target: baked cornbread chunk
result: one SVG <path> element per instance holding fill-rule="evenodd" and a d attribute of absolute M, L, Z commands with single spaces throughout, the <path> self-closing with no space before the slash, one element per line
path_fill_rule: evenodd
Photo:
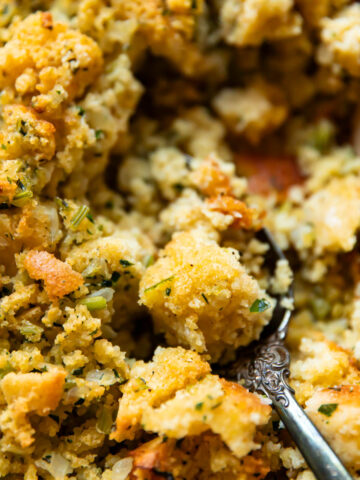
<path fill-rule="evenodd" d="M 43 280 L 45 284 L 45 288 L 48 294 L 51 299 L 62 297 L 80 287 L 84 281 L 81 275 L 77 272 L 73 271 L 69 265 L 59 260 L 53 255 L 47 252 L 32 250 L 26 256 L 24 263 L 24 265 L 30 277 L 37 280 Z"/>
<path fill-rule="evenodd" d="M 40 12 L 28 17 L 22 22 L 15 25 L 10 35 L 10 39 L 0 53 L 0 88 L 14 89 L 14 95 L 29 96 L 33 106 L 37 111 L 41 112 L 58 108 L 63 102 L 67 103 L 83 93 L 86 86 L 90 84 L 90 79 L 95 77 L 100 73 L 102 66 L 102 58 L 101 51 L 93 40 L 88 37 L 68 28 L 65 24 L 54 22 L 50 12 Z"/>
<path fill-rule="evenodd" d="M 360 7 L 357 3 L 341 9 L 338 14 L 332 18 L 325 17 L 321 22 L 321 37 L 322 43 L 318 55 L 319 61 L 324 64 L 331 66 L 334 70 L 339 72 L 343 69 L 356 77 L 360 75 L 359 52 L 359 34 L 357 26 L 360 18 Z"/>
<path fill-rule="evenodd" d="M 274 0 L 270 1 L 262 0 L 226 0 L 223 2 L 218 2 L 220 7 L 220 17 L 223 34 L 228 43 L 239 46 L 258 45 L 267 40 L 272 40 L 299 34 L 301 30 L 301 17 L 293 11 L 293 0 Z"/>
<path fill-rule="evenodd" d="M 288 110 L 286 101 L 280 89 L 273 85 L 262 82 L 258 82 L 243 89 L 235 89 L 227 88 L 220 91 L 213 101 L 214 108 L 231 131 L 237 134 L 242 134 L 253 143 L 257 143 L 261 137 L 279 127 L 284 121 L 287 116 Z"/>
<path fill-rule="evenodd" d="M 359 433 L 360 427 L 359 421 L 360 399 L 360 387 L 357 385 L 346 385 L 336 386 L 319 390 L 306 402 L 306 411 L 335 450 L 341 457 L 346 464 L 354 469 L 358 469 L 360 465 L 360 437 Z"/>
<path fill-rule="evenodd" d="M 144 429 L 166 435 L 173 438 L 182 438 L 188 435 L 198 435 L 209 429 L 218 434 L 236 456 L 242 457 L 260 445 L 253 441 L 256 427 L 267 423 L 270 413 L 270 407 L 259 398 L 250 393 L 240 385 L 221 379 L 215 375 L 208 375 L 194 385 L 184 390 L 177 391 L 175 397 L 165 402 L 158 409 L 145 409 L 142 419 Z"/>
<path fill-rule="evenodd" d="M 226 348 L 247 344 L 259 336 L 263 326 L 269 321 L 271 308 L 262 313 L 250 312 L 250 308 L 257 299 L 263 298 L 265 294 L 255 279 L 249 276 L 240 262 L 238 252 L 230 248 L 222 248 L 202 230 L 192 230 L 192 231 L 176 234 L 167 245 L 154 265 L 147 270 L 140 283 L 140 301 L 150 310 L 157 330 L 165 333 L 167 341 L 172 345 L 178 344 L 189 347 L 199 352 L 208 352 L 214 360 L 218 359 Z"/>
<path fill-rule="evenodd" d="M 3 115 L 5 127 L 0 136 L 0 143 L 4 146 L 1 150 L 0 155 L 3 160 L 12 160 L 17 158 L 21 158 L 33 163 L 38 166 L 40 161 L 48 161 L 52 159 L 55 153 L 55 128 L 53 124 L 44 120 L 40 119 L 39 115 L 31 108 L 20 105 L 5 105 Z"/>
<path fill-rule="evenodd" d="M 328 386 L 350 385 L 355 384 L 360 380 L 360 372 L 356 365 L 356 361 L 349 351 L 326 339 L 323 335 L 318 332 L 314 332 L 313 338 L 309 337 L 303 338 L 295 355 L 294 361 L 291 366 L 292 382 L 296 389 L 296 396 L 302 404 L 317 391 L 324 389 Z"/>
<path fill-rule="evenodd" d="M 325 250 L 346 251 L 350 251 L 353 247 L 356 241 L 356 232 L 360 224 L 360 177 L 350 176 L 344 178 L 332 179 L 329 184 L 315 193 L 304 204 L 305 219 L 313 225 L 315 241 L 315 248 L 319 253 Z"/>
<path fill-rule="evenodd" d="M 185 388 L 210 372 L 210 366 L 205 362 L 194 352 L 188 351 L 180 347 L 174 348 L 165 348 L 157 347 L 152 362 L 147 363 L 140 361 L 133 366 L 130 373 L 130 379 L 122 388 L 124 395 L 120 401 L 116 424 L 116 431 L 112 436 L 120 441 L 134 437 L 135 433 L 140 427 L 142 416 L 147 407 L 156 407 L 173 396 L 177 390 Z"/>
<path fill-rule="evenodd" d="M 358 4 L 349 0 L 4 0 L 0 2 L 0 478 L 15 480 L 159 480 L 263 480 L 283 474 L 293 480 L 314 480 L 306 464 L 262 399 L 211 373 L 212 362 L 231 360 L 235 349 L 258 337 L 271 316 L 272 295 L 283 295 L 293 283 L 295 309 L 286 341 L 291 353 L 291 383 L 298 399 L 342 457 L 355 480 L 360 480 L 358 411 L 360 344 L 359 170 L 360 166 Z M 266 225 L 289 260 L 278 262 L 273 276 L 266 262 L 267 247 L 254 232 Z"/>
<path fill-rule="evenodd" d="M 156 472 L 160 472 L 172 475 L 176 478 L 184 478 L 192 480 L 205 480 L 209 478 L 216 480 L 237 480 L 244 477 L 248 480 L 264 479 L 270 470 L 268 459 L 261 451 L 257 450 L 240 459 L 234 456 L 223 443 L 218 435 L 207 432 L 199 436 L 193 436 L 178 440 L 162 437 L 150 441 L 130 452 L 131 457 L 125 460 L 132 460 L 131 473 L 137 480 L 143 479 L 144 475 L 151 476 Z M 195 457 L 197 462 L 192 462 Z"/>
<path fill-rule="evenodd" d="M 133 46 L 132 53 L 136 58 L 148 45 L 155 54 L 166 58 L 187 75 L 200 76 L 210 72 L 214 75 L 221 75 L 224 67 L 224 63 L 220 55 L 216 53 L 204 54 L 201 42 L 196 41 L 196 30 L 198 22 L 203 21 L 207 10 L 206 3 L 200 0 L 195 3 L 185 0 L 168 1 L 154 0 L 146 2 L 139 0 L 128 0 L 111 5 L 110 9 L 104 1 L 96 2 L 89 0 L 81 2 L 79 12 L 79 26 L 82 31 L 92 36 L 107 50 L 119 43 L 125 43 L 129 39 Z M 104 27 L 101 22 L 96 22 L 96 16 L 110 16 L 114 35 L 104 35 Z"/>
<path fill-rule="evenodd" d="M 22 447 L 26 447 L 33 443 L 35 431 L 32 427 L 27 417 L 28 413 L 35 413 L 41 416 L 45 416 L 57 407 L 62 395 L 64 382 L 66 374 L 65 370 L 57 368 L 53 368 L 50 372 L 42 373 L 30 373 L 22 374 L 8 373 L 0 383 L 0 387 L 7 403 L 8 407 L 1 415 L 2 430 L 7 437 L 15 437 Z"/>
<path fill-rule="evenodd" d="M 124 395 L 120 400 L 115 433 L 111 436 L 119 441 L 134 437 L 135 433 L 140 427 L 146 431 L 154 432 L 174 438 L 182 438 L 188 435 L 198 435 L 210 429 L 215 433 L 219 434 L 232 451 L 239 457 L 245 456 L 250 450 L 259 447 L 254 441 L 256 426 L 265 424 L 269 418 L 270 408 L 257 397 L 238 385 L 221 379 L 217 376 L 209 374 L 209 365 L 200 358 L 198 354 L 179 348 L 157 348 L 152 363 L 138 362 L 131 368 L 130 379 L 122 389 Z"/>

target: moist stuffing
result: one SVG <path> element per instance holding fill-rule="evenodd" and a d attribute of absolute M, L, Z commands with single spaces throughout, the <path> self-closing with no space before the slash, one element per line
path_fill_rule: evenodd
<path fill-rule="evenodd" d="M 360 253 L 358 241 L 360 222 L 360 4 L 347 0 L 0 0 L 0 477 L 9 480 L 251 480 L 274 479 L 315 480 L 267 399 L 213 373 L 212 364 L 231 361 L 239 348 L 257 339 L 270 320 L 276 295 L 286 293 L 293 281 L 294 301 L 286 300 L 293 312 L 287 342 L 292 357 L 290 382 L 298 400 L 356 478 L 360 479 Z M 255 233 L 267 226 L 289 259 L 279 261 L 274 272 L 268 272 L 264 260 L 268 248 Z"/>

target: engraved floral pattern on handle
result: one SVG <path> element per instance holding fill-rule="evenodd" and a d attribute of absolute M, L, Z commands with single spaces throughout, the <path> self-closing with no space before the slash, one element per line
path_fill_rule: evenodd
<path fill-rule="evenodd" d="M 283 332 L 279 331 L 269 337 L 258 345 L 254 352 L 254 358 L 244 363 L 238 373 L 238 379 L 243 381 L 245 388 L 262 393 L 268 396 L 272 399 L 280 403 L 286 408 L 289 404 L 287 393 L 293 393 L 293 389 L 288 384 L 290 357 L 289 352 L 283 344 Z"/>

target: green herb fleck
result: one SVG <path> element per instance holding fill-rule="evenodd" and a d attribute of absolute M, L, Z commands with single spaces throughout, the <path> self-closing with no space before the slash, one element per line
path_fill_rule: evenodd
<path fill-rule="evenodd" d="M 27 341 L 32 342 L 36 342 L 40 341 L 43 330 L 41 327 L 35 325 L 28 321 L 24 321 L 21 326 L 20 329 L 20 333 L 25 337 Z"/>
<path fill-rule="evenodd" d="M 98 140 L 102 138 L 104 133 L 103 130 L 96 130 L 95 132 L 95 136 L 96 140 Z"/>
<path fill-rule="evenodd" d="M 171 292 L 171 288 L 166 288 L 165 293 L 166 296 L 169 296 Z"/>
<path fill-rule="evenodd" d="M 69 208 L 69 204 L 65 201 L 67 200 L 62 199 L 59 197 L 55 197 L 55 201 L 59 208 L 69 209 L 67 208 Z"/>
<path fill-rule="evenodd" d="M 173 188 L 178 192 L 182 192 L 185 187 L 181 184 L 179 183 L 177 183 L 173 185 Z"/>
<path fill-rule="evenodd" d="M 124 267 L 132 266 L 135 264 L 130 262 L 129 261 L 124 259 L 120 259 L 119 263 Z"/>
<path fill-rule="evenodd" d="M 20 121 L 19 133 L 21 133 L 21 135 L 26 136 L 27 134 L 26 129 L 25 131 L 26 122 L 23 120 Z"/>
<path fill-rule="evenodd" d="M 86 297 L 80 300 L 79 303 L 86 306 L 87 307 L 89 311 L 95 310 L 102 309 L 106 307 L 107 303 L 106 299 L 102 296 L 89 296 L 91 297 Z"/>
<path fill-rule="evenodd" d="M 79 375 L 81 375 L 83 373 L 84 369 L 84 367 L 80 367 L 78 368 L 74 370 L 73 370 L 72 374 L 76 376 Z"/>
<path fill-rule="evenodd" d="M 213 410 L 219 407 L 220 405 L 221 407 L 222 402 L 221 401 L 217 403 L 210 408 Z"/>
<path fill-rule="evenodd" d="M 28 200 L 33 197 L 33 194 L 31 190 L 28 190 L 24 189 L 26 190 L 21 190 L 21 191 L 14 195 L 12 202 L 11 202 L 14 206 L 19 207 L 23 206 L 27 201 Z"/>
<path fill-rule="evenodd" d="M 318 408 L 318 412 L 319 412 L 328 417 L 331 417 L 335 410 L 337 409 L 338 405 L 337 403 L 330 403 L 328 404 L 323 404 Z"/>
<path fill-rule="evenodd" d="M 155 284 L 145 289 L 144 292 L 145 293 L 156 288 L 161 285 L 169 281 L 173 280 L 175 276 L 174 275 L 172 276 L 162 280 Z"/>
<path fill-rule="evenodd" d="M 116 284 L 121 276 L 121 274 L 119 272 L 115 271 L 112 273 L 111 280 L 112 284 Z"/>
<path fill-rule="evenodd" d="M 148 255 L 145 257 L 144 264 L 145 262 L 145 267 L 147 268 L 154 264 L 154 262 L 155 260 L 153 255 Z"/>
<path fill-rule="evenodd" d="M 201 410 L 203 406 L 203 402 L 200 402 L 195 405 L 195 410 L 199 411 Z"/>
<path fill-rule="evenodd" d="M 78 110 L 78 114 L 79 116 L 83 116 L 85 114 L 85 110 L 80 106 L 76 106 L 77 110 Z"/>
<path fill-rule="evenodd" d="M 75 214 L 71 220 L 71 226 L 74 228 L 76 228 L 90 212 L 90 210 L 88 206 L 84 205 L 80 207 L 79 207 Z"/>
<path fill-rule="evenodd" d="M 209 304 L 209 302 L 207 298 L 204 293 L 201 293 L 201 295 L 206 303 Z"/>
<path fill-rule="evenodd" d="M 89 211 L 86 215 L 86 217 L 90 222 L 94 224 L 95 222 L 91 213 Z"/>
<path fill-rule="evenodd" d="M 250 311 L 252 313 L 257 313 L 266 311 L 271 306 L 269 302 L 265 299 L 256 299 L 252 305 L 251 304 Z"/>
<path fill-rule="evenodd" d="M 5 144 L 1 144 L 1 148 L 4 150 L 8 149 L 7 148 Z"/>
<path fill-rule="evenodd" d="M 140 391 L 144 390 L 148 388 L 146 383 L 145 379 L 141 378 L 143 377 L 138 377 L 137 380 L 139 384 L 139 388 L 138 391 Z"/>

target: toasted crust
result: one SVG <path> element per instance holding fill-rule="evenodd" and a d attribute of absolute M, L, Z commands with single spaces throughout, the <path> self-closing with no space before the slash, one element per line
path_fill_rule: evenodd
<path fill-rule="evenodd" d="M 210 196 L 221 195 L 231 195 L 232 193 L 231 185 L 229 176 L 224 173 L 219 167 L 219 164 L 211 157 L 200 164 L 200 166 L 195 170 L 191 176 L 191 178 L 194 183 L 204 195 Z"/>
<path fill-rule="evenodd" d="M 9 180 L 0 180 L 0 198 L 5 202 L 11 202 L 15 194 L 17 187 L 16 183 L 12 182 L 10 184 Z"/>
<path fill-rule="evenodd" d="M 209 198 L 206 203 L 210 210 L 218 211 L 224 214 L 231 215 L 234 219 L 231 225 L 231 227 L 238 229 L 242 228 L 246 229 L 250 229 L 254 227 L 254 222 L 256 215 L 255 210 L 250 208 L 243 202 L 231 196 L 220 195 L 218 196 Z"/>
<path fill-rule="evenodd" d="M 53 22 L 50 12 L 39 12 L 28 17 L 22 22 L 16 24 L 12 30 L 11 38 L 0 52 L 0 86 L 3 88 L 7 86 L 14 87 L 22 95 L 29 94 L 33 96 L 32 101 L 34 108 L 40 112 L 53 108 L 53 97 L 56 97 L 56 90 L 63 89 L 66 93 L 66 101 L 70 101 L 82 93 L 87 85 L 100 73 L 102 66 L 102 56 L 99 48 L 93 40 L 61 23 Z"/>
<path fill-rule="evenodd" d="M 140 283 L 140 299 L 149 309 L 153 316 L 157 329 L 166 334 L 168 342 L 173 345 L 180 344 L 201 352 L 208 351 L 216 361 L 227 345 L 237 346 L 246 344 L 259 335 L 264 324 L 268 321 L 271 308 L 262 313 L 250 313 L 250 307 L 257 298 L 262 298 L 264 294 L 256 280 L 250 277 L 241 263 L 235 250 L 221 247 L 201 230 L 192 230 L 188 232 L 176 234 L 163 250 L 159 259 L 153 266 L 147 269 Z"/>
<path fill-rule="evenodd" d="M 45 288 L 50 298 L 53 299 L 60 298 L 75 290 L 85 283 L 80 273 L 74 271 L 69 265 L 57 259 L 54 255 L 44 251 L 31 250 L 26 256 L 24 261 L 24 265 L 30 277 L 36 280 L 43 280 L 45 284 Z"/>
<path fill-rule="evenodd" d="M 242 457 L 259 446 L 254 440 L 256 426 L 266 424 L 269 418 L 271 410 L 270 406 L 265 404 L 256 396 L 250 393 L 241 386 L 232 382 L 225 381 L 214 375 L 208 375 L 186 390 L 179 390 L 173 398 L 164 403 L 158 409 L 146 408 L 142 420 L 145 430 L 154 431 L 173 438 L 182 438 L 189 435 L 198 435 L 210 429 L 221 437 L 236 456 Z"/>
<path fill-rule="evenodd" d="M 204 362 L 196 353 L 179 348 L 170 348 L 164 349 L 159 347 L 155 352 L 153 361 L 147 364 L 143 362 L 137 362 L 130 372 L 130 380 L 122 387 L 123 395 L 120 401 L 116 424 L 116 430 L 112 437 L 119 441 L 133 437 L 139 426 L 144 409 L 150 406 L 158 406 L 163 402 L 172 397 L 176 391 L 183 388 L 187 385 L 194 383 L 197 379 L 210 372 L 210 367 L 208 363 Z"/>
<path fill-rule="evenodd" d="M 348 465 L 357 469 L 360 467 L 360 424 L 359 420 L 360 410 L 360 385 L 343 385 L 339 387 L 329 388 L 317 391 L 306 403 L 306 411 L 340 456 Z M 321 412 L 321 407 L 326 409 L 329 404 L 334 406 L 335 410 L 331 410 L 327 415 Z"/>
<path fill-rule="evenodd" d="M 130 452 L 133 462 L 133 467 L 130 475 L 131 480 L 160 480 L 166 476 L 191 480 L 206 480 L 210 478 L 214 480 L 240 480 L 262 480 L 270 470 L 268 464 L 261 451 L 258 450 L 240 460 L 233 455 L 222 442 L 219 436 L 207 432 L 199 436 L 186 437 L 180 441 L 164 437 L 155 439 L 145 443 Z"/>
<path fill-rule="evenodd" d="M 3 394 L 8 405 L 13 404 L 17 404 L 22 410 L 28 412 L 34 412 L 41 416 L 46 415 L 52 410 L 56 408 L 60 400 L 63 390 L 64 381 L 67 374 L 65 370 L 56 368 L 50 372 L 41 373 L 32 373 L 20 374 L 10 373 L 4 377 L 0 384 Z"/>
<path fill-rule="evenodd" d="M 24 448 L 30 446 L 34 440 L 33 435 L 35 432 L 32 428 L 26 414 L 33 413 L 44 417 L 57 407 L 63 392 L 63 387 L 66 375 L 66 371 L 60 368 L 54 368 L 52 371 L 44 373 L 32 373 L 20 374 L 10 373 L 6 375 L 0 383 L 0 387 L 7 403 L 8 407 L 1 415 L 2 429 L 8 439 L 16 438 L 17 442 Z"/>
<path fill-rule="evenodd" d="M 33 109 L 22 105 L 8 105 L 4 107 L 4 114 L 5 130 L 0 132 L 0 144 L 4 146 L 0 150 L 0 158 L 7 159 L 13 159 L 21 157 L 29 158 L 32 162 L 42 160 L 49 160 L 54 156 L 55 150 L 55 128 L 53 124 L 40 118 Z"/>

